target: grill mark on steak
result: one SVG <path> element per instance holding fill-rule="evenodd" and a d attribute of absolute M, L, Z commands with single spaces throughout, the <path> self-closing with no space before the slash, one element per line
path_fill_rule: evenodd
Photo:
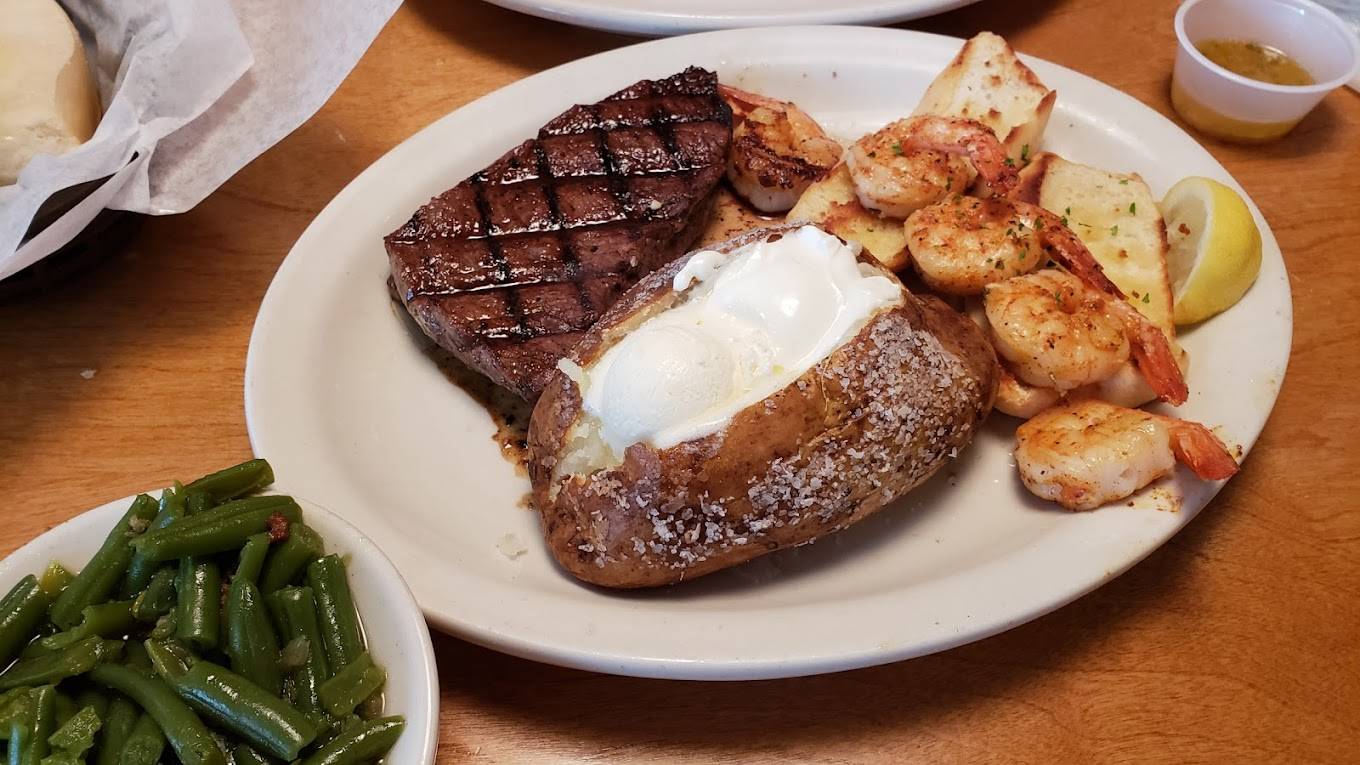
<path fill-rule="evenodd" d="M 404 225 L 385 238 L 395 293 L 427 335 L 463 362 L 532 401 L 560 357 L 631 284 L 686 251 L 702 229 L 714 189 L 722 174 L 731 137 L 731 112 L 717 93 L 716 75 L 694 67 L 663 80 L 641 81 L 595 104 L 574 106 L 543 126 L 536 138 L 525 141 L 482 170 L 420 207 Z"/>
<path fill-rule="evenodd" d="M 559 232 L 558 243 L 562 250 L 562 257 L 566 267 L 567 280 L 574 282 L 577 288 L 578 301 L 592 323 L 598 318 L 598 313 L 595 309 L 584 284 L 580 281 L 580 263 L 569 237 L 562 233 L 567 230 L 560 209 L 556 187 L 549 183 L 545 188 L 545 196 L 553 225 Z M 541 141 L 534 141 L 534 149 L 539 178 L 551 177 L 551 167 Z M 545 283 L 545 280 L 537 279 L 531 283 Z"/>
<path fill-rule="evenodd" d="M 484 191 L 486 180 L 484 172 L 473 175 L 470 180 L 474 193 L 474 198 L 482 230 L 490 232 L 492 225 L 489 208 Z M 496 266 L 499 279 L 498 284 L 504 285 L 510 278 L 509 265 L 499 242 L 494 237 L 486 236 L 487 246 Z M 519 304 L 518 295 L 512 290 L 505 290 L 504 297 L 506 310 L 515 321 L 515 333 L 523 336 L 528 334 L 523 312 Z M 490 337 L 503 337 L 504 333 L 488 331 L 484 334 Z"/>

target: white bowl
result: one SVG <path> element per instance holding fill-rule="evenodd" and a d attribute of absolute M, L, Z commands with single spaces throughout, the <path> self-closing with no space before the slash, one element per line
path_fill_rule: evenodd
<path fill-rule="evenodd" d="M 1233 140 L 1267 140 L 1284 134 L 1316 106 L 1327 93 L 1347 83 L 1360 69 L 1360 51 L 1350 30 L 1334 13 L 1310 0 L 1185 0 L 1175 15 L 1175 29 L 1179 46 L 1172 79 L 1172 95 L 1178 112 L 1199 130 Z M 1273 46 L 1298 61 L 1315 78 L 1315 84 L 1303 86 L 1276 85 L 1247 78 L 1211 62 L 1195 45 L 1205 39 L 1228 39 L 1254 41 Z M 1231 129 L 1217 124 L 1223 117 L 1234 122 Z"/>
<path fill-rule="evenodd" d="M 327 551 L 346 556 L 351 589 L 374 660 L 387 670 L 384 714 L 400 714 L 406 718 L 406 728 L 387 758 L 387 763 L 434 763 L 438 732 L 438 680 L 430 636 L 423 617 L 405 581 L 387 557 L 356 528 L 330 512 L 297 497 L 303 508 L 305 522 L 323 535 Z M 53 558 L 74 571 L 85 565 L 133 499 L 129 497 L 100 506 L 56 526 L 0 561 L 0 595 L 28 574 L 40 574 Z"/>

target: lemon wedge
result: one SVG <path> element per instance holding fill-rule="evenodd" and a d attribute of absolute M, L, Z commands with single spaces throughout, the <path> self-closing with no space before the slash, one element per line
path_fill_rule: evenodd
<path fill-rule="evenodd" d="M 1249 209 L 1241 197 L 1226 185 L 1205 177 L 1188 177 L 1175 184 L 1166 194 L 1160 205 L 1166 226 L 1169 247 L 1168 270 L 1172 285 L 1175 324 L 1183 325 L 1201 322 L 1233 306 L 1253 284 L 1259 272 L 1262 258 L 1260 233 Z"/>

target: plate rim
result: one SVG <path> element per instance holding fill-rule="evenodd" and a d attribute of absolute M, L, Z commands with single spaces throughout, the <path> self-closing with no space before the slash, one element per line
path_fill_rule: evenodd
<path fill-rule="evenodd" d="M 524 658 L 581 669 L 643 677 L 698 679 L 750 679 L 792 677 L 887 663 L 947 649 L 988 637 L 1042 616 L 1090 592 L 1131 568 L 1185 527 L 1222 487 L 1214 484 L 1201 507 L 1181 513 L 1181 521 L 1114 568 L 1107 569 L 1104 576 L 1061 591 L 1039 607 L 1032 607 L 1012 619 L 996 620 L 992 626 L 916 645 L 888 650 L 867 649 L 763 659 L 743 658 L 697 662 L 669 657 L 604 655 L 585 648 L 552 644 L 447 614 L 421 604 L 428 620 L 442 630 L 487 647 Z M 670 38 L 639 43 L 573 61 L 492 91 L 436 119 L 385 153 L 344 187 L 309 224 L 281 264 L 264 297 L 252 331 L 245 373 L 246 415 L 251 444 L 257 454 L 262 451 L 260 430 L 253 401 L 262 325 L 273 294 L 290 271 L 300 268 L 302 256 L 294 257 L 312 239 L 321 236 L 313 232 L 333 207 L 340 208 L 353 196 L 358 195 L 388 159 L 462 111 L 485 109 L 489 98 L 509 98 L 517 88 L 543 74 L 591 60 L 614 57 L 634 48 L 663 45 L 685 45 L 685 40 L 777 33 L 816 33 L 820 30 L 844 30 L 859 35 L 889 35 L 900 38 L 923 38 L 956 46 L 964 42 L 959 38 L 907 30 L 836 26 L 724 30 L 681 38 Z M 1108 97 L 1125 99 L 1130 108 L 1141 110 L 1187 137 L 1226 178 L 1233 177 L 1201 143 L 1165 116 L 1126 93 L 1079 72 L 1045 60 L 1021 54 L 1026 63 L 1063 72 L 1063 77 L 1074 77 Z M 1285 312 L 1279 318 L 1288 343 L 1261 427 L 1244 446 L 1250 449 L 1267 423 L 1283 384 L 1292 345 L 1292 293 L 1281 253 Z M 1280 250 L 1268 222 L 1261 233 L 1268 249 Z M 1257 206 L 1233 178 L 1251 208 L 1265 222 Z"/>

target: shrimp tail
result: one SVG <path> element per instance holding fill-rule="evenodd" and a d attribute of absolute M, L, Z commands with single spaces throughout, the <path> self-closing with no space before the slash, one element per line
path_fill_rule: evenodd
<path fill-rule="evenodd" d="M 1034 212 L 1040 241 L 1049 257 L 1090 287 L 1122 300 L 1124 296 L 1119 287 L 1104 273 L 1104 269 L 1087 247 L 1057 215 L 1036 205 L 1027 205 L 1026 209 Z"/>
<path fill-rule="evenodd" d="M 1171 434 L 1171 446 L 1176 458 L 1192 470 L 1199 477 L 1206 480 L 1224 480 L 1234 475 L 1239 469 L 1239 465 L 1220 440 L 1204 425 L 1194 422 L 1167 418 Z"/>
<path fill-rule="evenodd" d="M 904 149 L 925 149 L 966 156 L 994 195 L 1007 197 L 1018 185 L 1018 172 L 1003 146 L 989 127 L 975 120 L 938 117 L 927 117 L 918 136 L 908 143 L 904 141 Z"/>
<path fill-rule="evenodd" d="M 1159 399 L 1174 405 L 1182 404 L 1188 398 L 1188 387 L 1165 334 L 1126 301 L 1123 292 L 1104 272 L 1103 268 L 1090 251 L 1061 219 L 1049 211 L 1034 206 L 1036 228 L 1046 252 L 1056 262 L 1088 286 L 1108 296 L 1110 305 L 1125 324 L 1132 342 L 1132 351 L 1139 370 Z"/>
<path fill-rule="evenodd" d="M 1123 299 L 1110 299 L 1109 304 L 1124 321 L 1131 340 L 1131 351 L 1140 373 L 1160 400 L 1173 405 L 1183 404 L 1188 399 L 1188 387 L 1165 334 Z"/>

